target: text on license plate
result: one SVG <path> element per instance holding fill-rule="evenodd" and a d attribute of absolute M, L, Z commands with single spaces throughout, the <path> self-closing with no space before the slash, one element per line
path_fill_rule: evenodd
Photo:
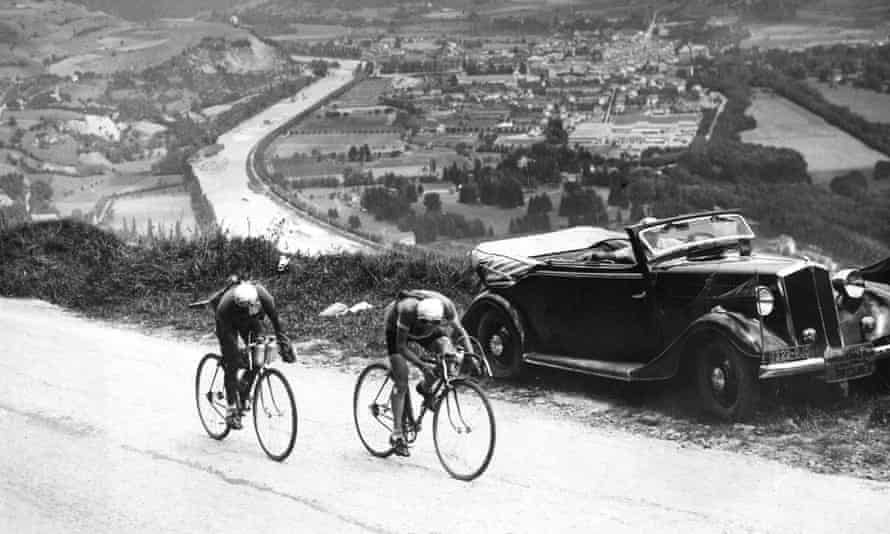
<path fill-rule="evenodd" d="M 846 348 L 843 355 L 833 358 L 826 359 L 826 371 L 825 378 L 826 382 L 836 382 L 854 379 L 870 375 L 874 373 L 875 369 L 874 359 L 870 345 L 864 344 Z"/>

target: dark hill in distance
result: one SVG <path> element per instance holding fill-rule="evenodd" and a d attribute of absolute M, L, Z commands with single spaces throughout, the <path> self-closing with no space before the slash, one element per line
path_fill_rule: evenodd
<path fill-rule="evenodd" d="M 225 10 L 245 4 L 244 0 L 68 0 L 74 3 L 82 5 L 90 9 L 103 11 L 109 14 L 134 21 L 144 21 L 162 18 L 180 18 L 193 16 L 203 11 L 218 10 Z"/>

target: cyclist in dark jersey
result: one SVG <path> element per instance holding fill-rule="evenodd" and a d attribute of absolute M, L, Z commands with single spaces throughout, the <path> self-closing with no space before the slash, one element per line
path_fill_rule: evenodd
<path fill-rule="evenodd" d="M 242 352 L 239 348 L 239 337 L 245 344 L 262 334 L 263 328 L 262 321 L 267 315 L 274 330 L 283 362 L 294 363 L 295 358 L 288 339 L 281 326 L 274 300 L 267 290 L 260 284 L 242 281 L 231 285 L 213 299 L 215 307 L 216 332 L 220 345 L 224 374 L 224 382 L 228 405 L 226 421 L 234 429 L 241 429 L 241 410 L 237 403 L 238 384 L 237 369 L 247 367 L 247 362 L 243 360 Z M 253 374 L 246 370 L 240 383 L 248 387 L 253 382 Z M 242 391 L 242 398 L 246 399 L 249 392 Z"/>
<path fill-rule="evenodd" d="M 445 355 L 458 355 L 451 339 L 455 333 L 459 334 L 461 343 L 467 352 L 472 352 L 468 335 L 460 322 L 456 307 L 449 298 L 435 291 L 427 290 L 401 291 L 396 300 L 389 304 L 384 311 L 385 334 L 394 385 L 391 396 L 391 403 L 394 419 L 391 441 L 396 453 L 402 456 L 408 456 L 409 452 L 403 435 L 402 420 L 403 407 L 408 389 L 409 374 L 408 361 L 423 371 L 425 380 L 417 389 L 426 397 L 433 378 L 434 364 L 422 360 L 410 346 L 409 341 L 417 343 L 428 351 Z"/>

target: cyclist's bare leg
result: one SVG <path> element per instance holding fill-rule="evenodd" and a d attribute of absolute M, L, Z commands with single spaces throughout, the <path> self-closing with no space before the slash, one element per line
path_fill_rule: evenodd
<path fill-rule="evenodd" d="M 390 359 L 391 373 L 393 378 L 394 384 L 392 389 L 390 401 L 394 420 L 392 437 L 393 441 L 400 440 L 404 442 L 403 421 L 404 404 L 407 398 L 409 374 L 409 370 L 406 359 L 400 354 L 390 354 Z M 403 451 L 396 451 L 401 454 Z"/>

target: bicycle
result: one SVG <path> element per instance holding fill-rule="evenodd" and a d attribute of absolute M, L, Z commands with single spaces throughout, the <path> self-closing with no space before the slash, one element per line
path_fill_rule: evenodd
<path fill-rule="evenodd" d="M 430 393 L 421 405 L 419 414 L 415 417 L 409 387 L 403 412 L 403 433 L 409 446 L 413 445 L 421 429 L 425 413 L 433 411 L 433 440 L 438 459 L 448 474 L 459 480 L 470 481 L 481 475 L 487 468 L 492 458 L 496 441 L 495 419 L 488 399 L 478 384 L 462 369 L 457 368 L 457 359 L 445 358 L 437 355 L 435 378 Z M 356 429 L 361 442 L 372 455 L 382 458 L 392 455 L 396 449 L 389 443 L 394 421 L 390 401 L 393 380 L 388 363 L 377 362 L 369 365 L 359 375 L 354 392 L 353 404 Z M 486 360 L 472 353 L 462 353 L 463 361 L 475 361 L 483 375 L 490 372 Z M 481 445 L 479 454 L 473 455 L 471 460 L 463 460 L 462 455 L 472 437 Z M 448 448 L 450 434 L 460 442 L 453 450 Z"/>
<path fill-rule="evenodd" d="M 271 459 L 280 462 L 287 458 L 293 449 L 298 431 L 298 416 L 292 388 L 283 374 L 271 366 L 279 357 L 277 342 L 271 335 L 250 340 L 242 350 L 242 361 L 246 360 L 246 366 L 239 370 L 239 388 L 236 404 L 241 412 L 252 411 L 255 432 L 261 448 Z M 211 438 L 218 440 L 225 439 L 233 428 L 226 422 L 227 398 L 225 391 L 222 359 L 218 354 L 208 353 L 199 361 L 195 382 L 196 401 L 199 417 L 205 430 Z M 253 372 L 253 378 L 250 384 L 241 384 L 244 372 Z M 193 308 L 203 307 L 207 302 L 199 302 L 188 305 Z"/>

